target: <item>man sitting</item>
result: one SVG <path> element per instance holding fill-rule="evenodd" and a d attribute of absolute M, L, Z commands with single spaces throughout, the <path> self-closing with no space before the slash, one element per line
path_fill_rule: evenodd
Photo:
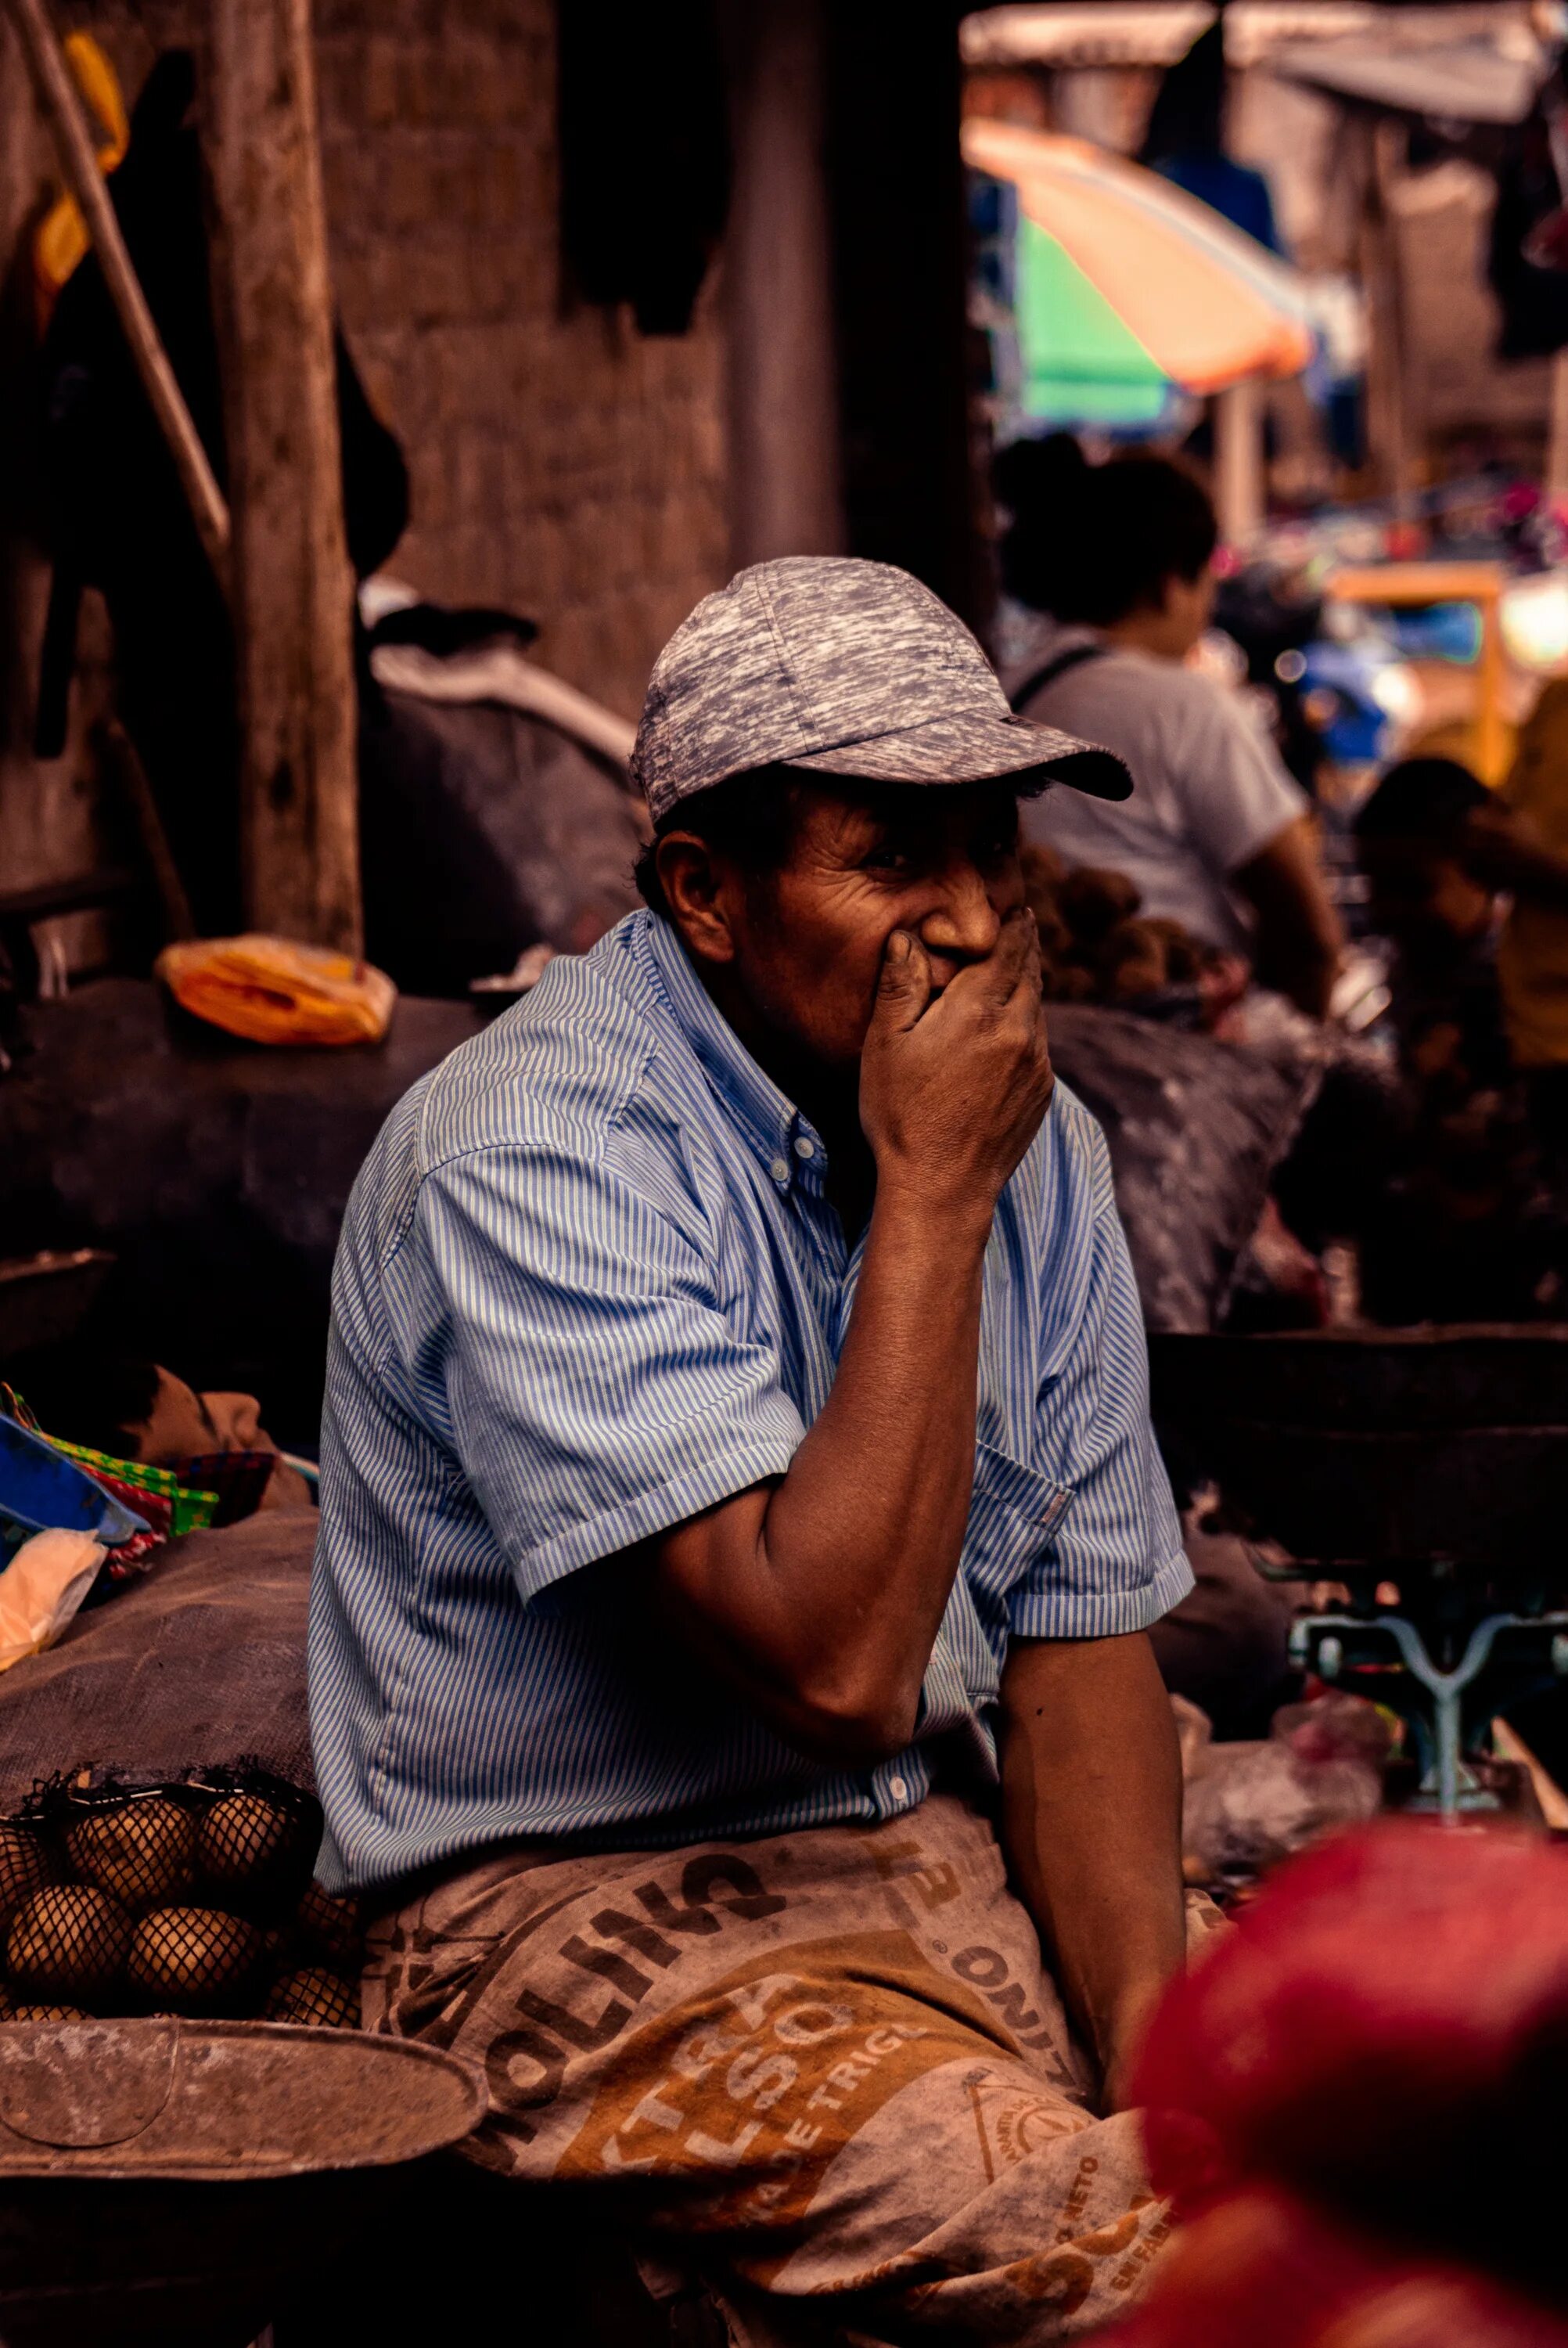
<path fill-rule="evenodd" d="M 1100 1130 L 1052 1076 L 1019 859 L 1017 795 L 1056 782 L 1124 796 L 1126 773 L 1108 755 L 1012 716 L 978 644 L 924 587 L 881 565 L 803 557 L 745 571 L 683 623 L 654 668 L 634 760 L 656 826 L 639 911 L 415 1087 L 390 1119 L 355 1187 L 336 1269 L 312 1644 L 312 1705 L 332 1887 L 370 1890 L 384 1913 L 365 1987 L 370 2025 L 430 2039 L 483 2065 L 493 2101 L 474 2156 L 518 2177 L 592 2181 L 625 2222 L 708 2272 L 730 2305 L 814 2303 L 857 2335 L 1054 2340 L 1121 2307 L 1165 2231 L 1121 2086 L 1143 2014 L 1184 1952 L 1177 1747 L 1146 1631 L 1192 1581 L 1147 1416 L 1144 1334 Z"/>

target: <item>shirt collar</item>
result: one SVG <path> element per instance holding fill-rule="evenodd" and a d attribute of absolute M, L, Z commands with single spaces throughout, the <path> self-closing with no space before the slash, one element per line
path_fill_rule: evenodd
<path fill-rule="evenodd" d="M 778 1188 L 785 1190 L 797 1177 L 807 1176 L 815 1188 L 825 1171 L 825 1151 L 816 1130 L 753 1058 L 702 985 L 671 927 L 659 916 L 647 912 L 634 916 L 633 951 L 646 966 L 727 1116 Z"/>

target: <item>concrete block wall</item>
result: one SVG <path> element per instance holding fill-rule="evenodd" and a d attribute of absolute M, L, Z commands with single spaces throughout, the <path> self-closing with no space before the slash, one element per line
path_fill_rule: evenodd
<path fill-rule="evenodd" d="M 316 17 L 327 201 L 335 282 L 345 326 L 373 397 L 401 437 L 413 473 L 413 523 L 390 568 L 437 599 L 510 604 L 542 622 L 538 657 L 585 689 L 634 716 L 654 653 L 685 610 L 723 575 L 727 529 L 721 400 L 723 349 L 710 284 L 691 334 L 670 341 L 639 337 L 627 316 L 563 304 L 559 277 L 553 10 L 541 0 L 318 0 Z"/>

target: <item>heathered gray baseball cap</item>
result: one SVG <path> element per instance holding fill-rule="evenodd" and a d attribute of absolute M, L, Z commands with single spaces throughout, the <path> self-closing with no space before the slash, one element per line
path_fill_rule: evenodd
<path fill-rule="evenodd" d="M 927 587 L 901 569 L 856 559 L 791 556 L 752 566 L 701 602 L 671 637 L 653 667 L 630 766 L 656 821 L 681 801 L 738 773 L 774 764 L 889 783 L 954 784 L 1016 775 L 1024 788 L 1057 780 L 1106 799 L 1124 799 L 1133 788 L 1126 767 L 1108 751 L 1014 715 L 978 641 Z"/>

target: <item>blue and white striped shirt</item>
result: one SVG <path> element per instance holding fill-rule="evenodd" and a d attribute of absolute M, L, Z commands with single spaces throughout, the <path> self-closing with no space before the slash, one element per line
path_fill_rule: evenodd
<path fill-rule="evenodd" d="M 871 1823 L 914 1807 L 943 1774 L 995 1780 L 993 1714 L 1009 1638 L 1123 1632 L 1152 1622 L 1191 1585 L 1169 1488 L 1148 1424 L 1143 1327 L 1099 1127 L 1064 1086 L 999 1204 L 985 1264 L 974 1492 L 960 1567 L 926 1676 L 916 1742 L 887 1764 L 853 1770 L 804 1759 L 660 1630 L 633 1563 L 600 1561 L 787 1468 L 830 1390 L 854 1299 L 858 1262 L 826 1198 L 822 1139 L 751 1058 L 705 994 L 668 925 L 642 911 L 629 916 L 587 956 L 558 958 L 526 1001 L 446 1059 L 394 1110 L 354 1187 L 336 1262 L 311 1640 L 312 1726 L 328 1831 L 323 1878 L 334 1888 L 372 1885 L 450 1854 L 521 1834 L 600 1837 L 608 1846 L 673 1845 L 835 1820 Z"/>

